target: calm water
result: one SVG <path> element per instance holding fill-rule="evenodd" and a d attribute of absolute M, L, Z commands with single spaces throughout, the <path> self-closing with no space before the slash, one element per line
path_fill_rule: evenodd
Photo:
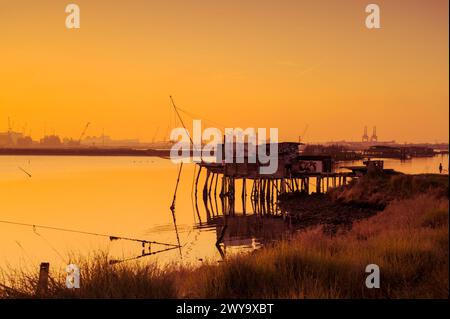
<path fill-rule="evenodd" d="M 432 157 L 416 158 L 410 160 L 406 160 L 402 161 L 395 159 L 380 159 L 384 161 L 384 168 L 389 168 L 401 172 L 408 174 L 435 173 L 439 173 L 439 166 L 440 162 L 445 170 L 443 173 L 448 174 L 449 162 L 449 158 L 448 154 L 444 155 L 440 155 Z M 341 163 L 341 165 L 363 165 L 362 161 L 356 161 L 350 162 Z"/>
<path fill-rule="evenodd" d="M 156 158 L 114 157 L 40 157 L 2 156 L 0 160 L 0 178 L 1 200 L 0 220 L 57 227 L 96 233 L 173 243 L 178 243 L 170 208 L 179 167 L 167 160 Z M 121 240 L 110 241 L 107 237 L 88 235 L 0 223 L 0 267 L 11 266 L 32 267 L 36 269 L 41 261 L 49 261 L 53 267 L 63 267 L 70 262 L 69 254 L 87 255 L 97 250 L 108 251 L 113 259 L 124 259 L 140 256 L 142 248 L 140 243 Z M 192 197 L 194 165 L 185 165 L 177 195 L 176 208 L 176 218 L 178 233 L 182 249 L 169 251 L 145 257 L 139 260 L 156 260 L 162 263 L 175 262 L 198 264 L 203 260 L 221 260 L 221 255 L 215 245 L 223 220 L 221 216 L 208 216 L 200 199 L 198 215 L 194 208 Z M 274 240 L 288 231 L 280 218 L 263 218 L 256 216 L 241 217 L 229 219 L 224 250 L 226 255 L 259 248 L 264 241 Z M 448 170 L 448 155 L 429 158 L 419 158 L 404 162 L 396 160 L 385 160 L 385 167 L 408 173 L 437 173 L 439 162 Z M 203 185 L 204 173 L 198 185 Z M 164 247 L 152 246 L 153 251 Z M 238 203 L 236 211 L 243 211 Z M 31 178 L 19 168 L 31 174 Z M 247 212 L 252 209 L 247 205 Z"/>

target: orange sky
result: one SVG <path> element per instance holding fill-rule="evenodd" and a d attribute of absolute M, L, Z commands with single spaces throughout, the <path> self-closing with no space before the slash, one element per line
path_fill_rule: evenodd
<path fill-rule="evenodd" d="M 73 0 L 81 7 L 81 30 L 65 29 L 65 7 L 70 1 L 0 0 L 0 131 L 7 131 L 7 117 L 11 117 L 17 131 L 26 123 L 35 139 L 53 131 L 62 136 L 79 136 L 86 122 L 92 122 L 87 135 L 100 135 L 103 131 L 115 138 L 137 137 L 143 140 L 151 140 L 159 126 L 158 139 L 167 133 L 170 104 L 169 95 L 173 94 L 179 106 L 212 121 L 231 127 L 278 127 L 282 140 L 296 140 L 308 123 L 307 142 L 330 140 L 359 140 L 364 126 L 377 125 L 379 138 L 383 140 L 394 139 L 398 141 L 449 141 L 448 67 L 448 0 L 380 1 L 382 30 L 365 29 L 365 6 L 371 1 L 255 0 L 165 0 L 97 1 Z"/>

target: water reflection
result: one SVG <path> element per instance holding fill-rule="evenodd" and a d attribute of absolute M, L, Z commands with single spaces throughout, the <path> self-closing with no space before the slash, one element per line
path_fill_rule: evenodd
<path fill-rule="evenodd" d="M 202 198 L 201 202 L 206 216 L 206 221 L 202 223 L 201 218 L 194 228 L 202 230 L 214 228 L 216 239 L 215 245 L 222 259 L 225 259 L 228 251 L 233 252 L 237 250 L 255 250 L 263 246 L 281 239 L 289 234 L 293 231 L 284 220 L 281 212 L 277 207 L 275 198 L 269 196 L 262 198 L 253 195 L 249 197 L 246 191 L 249 181 L 244 180 L 239 183 L 233 183 L 234 192 L 218 193 L 217 186 L 220 176 L 216 174 L 210 181 L 207 176 L 202 193 Z M 196 213 L 200 216 L 198 192 L 196 187 L 194 196 Z M 243 194 L 237 199 L 241 212 L 236 211 L 236 201 L 235 194 Z M 259 181 L 251 181 L 249 182 L 253 185 Z"/>
<path fill-rule="evenodd" d="M 221 260 L 222 255 L 230 256 L 235 253 L 251 251 L 289 234 L 293 231 L 283 220 L 283 215 L 273 203 L 259 198 L 252 200 L 252 184 L 246 183 L 246 200 L 242 200 L 242 183 L 236 185 L 235 194 L 240 194 L 231 201 L 220 197 L 220 178 L 210 179 L 205 203 L 203 189 L 195 190 L 196 178 L 199 186 L 204 184 L 206 174 L 198 175 L 198 166 L 184 165 L 176 198 L 175 223 L 169 207 L 172 200 L 179 167 L 167 160 L 156 158 L 141 161 L 131 157 L 68 157 L 2 156 L 0 160 L 0 188 L 2 192 L 0 219 L 33 224 L 38 224 L 127 237 L 137 238 L 175 244 L 178 240 L 174 227 L 177 227 L 183 263 L 197 263 L 201 259 Z M 14 268 L 31 265 L 32 269 L 37 269 L 41 261 L 49 261 L 54 268 L 65 268 L 71 254 L 87 256 L 94 250 L 107 250 L 113 259 L 120 260 L 135 257 L 143 253 L 141 243 L 118 241 L 73 233 L 65 233 L 38 228 L 39 238 L 30 227 L 0 224 L 0 269 L 8 265 Z M 408 173 L 437 173 L 440 162 L 448 170 L 448 155 L 429 158 L 416 158 L 406 162 L 395 160 L 385 160 L 385 167 Z M 172 250 L 138 259 L 145 262 L 151 259 L 163 264 L 180 261 L 180 249 Z M 223 254 L 216 248 L 216 242 L 222 237 L 220 245 Z M 30 173 L 32 178 L 20 170 L 18 166 Z"/>

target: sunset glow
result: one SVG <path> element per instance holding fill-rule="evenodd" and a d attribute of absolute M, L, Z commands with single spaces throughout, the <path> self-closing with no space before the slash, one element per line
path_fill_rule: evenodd
<path fill-rule="evenodd" d="M 0 132 L 8 129 L 7 117 L 11 117 L 15 131 L 25 129 L 36 139 L 51 131 L 62 136 L 78 137 L 86 122 L 91 122 L 90 135 L 107 134 L 116 138 L 138 138 L 144 141 L 167 138 L 171 117 L 169 95 L 173 95 L 180 107 L 188 110 L 210 125 L 233 127 L 278 127 L 281 140 L 296 140 L 308 124 L 307 141 L 360 140 L 364 126 L 377 126 L 380 139 L 401 142 L 448 142 L 448 1 L 378 1 L 381 11 L 381 29 L 369 30 L 364 25 L 366 1 L 208 1 L 204 0 L 138 1 L 76 1 L 81 9 L 81 29 L 69 30 L 64 27 L 66 1 L 0 1 Z"/>

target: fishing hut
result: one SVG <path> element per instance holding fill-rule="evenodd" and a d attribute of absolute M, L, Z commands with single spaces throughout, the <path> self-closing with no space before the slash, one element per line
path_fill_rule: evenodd
<path fill-rule="evenodd" d="M 238 147 L 233 147 L 233 161 L 216 160 L 212 163 L 199 162 L 200 168 L 197 175 L 195 186 L 195 197 L 197 198 L 199 176 L 202 170 L 206 170 L 206 176 L 203 187 L 203 199 L 206 204 L 211 195 L 218 195 L 221 200 L 223 211 L 234 215 L 235 199 L 240 196 L 242 201 L 243 213 L 246 214 L 246 200 L 250 198 L 254 212 L 274 212 L 278 197 L 286 193 L 301 192 L 307 194 L 314 192 L 322 194 L 332 187 L 337 187 L 346 184 L 350 178 L 356 175 L 352 172 L 335 172 L 332 156 L 316 155 L 305 155 L 300 152 L 301 143 L 293 142 L 283 142 L 277 144 L 278 153 L 276 154 L 278 164 L 275 172 L 268 174 L 261 174 L 261 168 L 268 165 L 258 159 L 251 161 L 249 154 L 250 146 L 247 142 L 240 148 L 244 150 L 239 156 L 236 151 Z M 265 154 L 269 154 L 270 144 L 260 144 L 252 147 L 265 148 Z M 225 148 L 223 144 L 218 146 L 222 148 L 224 154 Z M 237 183 L 241 183 L 241 187 L 237 188 Z M 236 192 L 240 188 L 240 195 Z"/>

